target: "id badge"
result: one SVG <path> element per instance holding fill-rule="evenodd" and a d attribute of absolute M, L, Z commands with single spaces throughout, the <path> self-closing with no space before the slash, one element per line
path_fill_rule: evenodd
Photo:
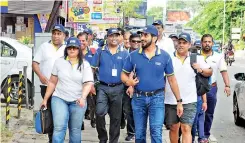
<path fill-rule="evenodd" d="M 112 76 L 116 77 L 117 75 L 117 69 L 112 69 Z"/>

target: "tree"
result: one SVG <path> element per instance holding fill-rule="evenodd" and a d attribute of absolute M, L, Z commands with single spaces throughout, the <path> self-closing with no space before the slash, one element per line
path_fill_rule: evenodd
<path fill-rule="evenodd" d="M 208 33 L 212 34 L 214 38 L 218 40 L 222 39 L 223 22 L 224 2 L 222 1 L 212 1 L 205 5 L 202 11 L 191 21 L 186 25 L 191 27 L 196 31 L 201 34 L 205 34 Z M 245 27 L 245 23 L 242 23 L 242 22 L 241 18 L 245 9 L 244 4 L 245 6 L 245 0 L 241 0 L 243 1 L 227 1 L 226 3 L 225 24 L 225 41 L 227 41 L 231 36 L 231 28 L 234 27 L 241 27 L 244 31 Z"/>
<path fill-rule="evenodd" d="M 155 20 L 162 20 L 163 18 L 163 7 L 152 7 L 147 13 L 148 16 L 152 16 Z"/>

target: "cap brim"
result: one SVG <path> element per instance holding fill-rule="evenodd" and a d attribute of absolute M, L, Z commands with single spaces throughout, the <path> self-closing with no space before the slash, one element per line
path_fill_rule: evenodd
<path fill-rule="evenodd" d="M 119 32 L 116 32 L 108 34 L 109 35 L 116 34 L 120 35 L 120 33 Z"/>
<path fill-rule="evenodd" d="M 74 44 L 68 44 L 66 47 L 66 48 L 71 47 L 77 47 L 79 49 L 81 47 Z"/>
<path fill-rule="evenodd" d="M 55 30 L 65 33 L 65 32 L 59 29 L 52 29 L 52 31 L 56 31 Z"/>
<path fill-rule="evenodd" d="M 178 36 L 171 36 L 168 38 L 175 38 L 179 39 Z"/>
<path fill-rule="evenodd" d="M 182 39 L 186 41 L 187 42 L 191 42 L 189 41 L 185 38 L 183 37 L 181 37 L 177 39 L 180 39 L 178 40 Z"/>

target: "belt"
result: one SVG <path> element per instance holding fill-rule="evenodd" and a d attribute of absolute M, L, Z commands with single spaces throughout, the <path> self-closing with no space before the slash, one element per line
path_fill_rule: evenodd
<path fill-rule="evenodd" d="M 111 87 L 114 87 L 122 84 L 122 82 L 116 83 L 111 83 L 113 84 L 102 82 L 104 81 L 99 81 L 100 84 L 103 85 Z"/>
<path fill-rule="evenodd" d="M 217 86 L 217 83 L 216 82 L 212 83 L 211 87 L 212 86 L 213 87 Z"/>
<path fill-rule="evenodd" d="M 135 93 L 147 96 L 152 96 L 164 91 L 164 88 L 160 88 L 162 89 L 158 89 L 150 92 L 147 92 L 136 90 Z"/>

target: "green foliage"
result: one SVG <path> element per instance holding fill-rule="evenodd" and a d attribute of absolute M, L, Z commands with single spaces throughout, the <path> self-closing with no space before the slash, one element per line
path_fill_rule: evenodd
<path fill-rule="evenodd" d="M 162 20 L 163 18 L 163 7 L 152 7 L 147 13 L 148 16 L 150 16 L 154 17 L 154 20 Z"/>
<path fill-rule="evenodd" d="M 27 45 L 31 43 L 31 37 L 29 36 L 23 36 L 19 39 L 19 43 L 20 42 L 24 44 Z"/>
<path fill-rule="evenodd" d="M 223 24 L 224 14 L 223 16 L 224 10 L 224 3 L 225 2 L 216 0 L 210 2 L 206 4 L 201 12 L 191 21 L 186 25 L 191 27 L 196 31 L 201 34 L 209 33 L 212 34 L 215 39 L 222 39 L 223 33 Z M 231 36 L 231 28 L 234 27 L 242 27 L 244 31 L 245 26 L 245 22 L 241 23 L 241 18 L 243 15 L 244 10 L 245 12 L 245 0 L 238 1 L 234 0 L 232 1 L 226 1 L 225 25 L 225 41 L 227 41 Z"/>

